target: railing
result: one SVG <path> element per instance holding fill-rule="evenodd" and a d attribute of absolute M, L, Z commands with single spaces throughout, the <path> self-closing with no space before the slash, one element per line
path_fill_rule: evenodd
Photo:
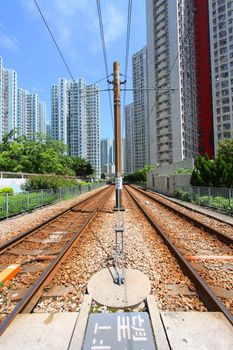
<path fill-rule="evenodd" d="M 35 191 L 17 193 L 0 195 L 0 219 L 7 218 L 21 213 L 28 212 L 32 211 L 34 209 L 66 199 L 70 198 L 100 187 L 106 184 L 106 182 L 98 182 L 94 183 L 91 183 L 74 187 L 69 187 L 59 188 L 55 190 L 53 189 L 46 189 Z"/>
<path fill-rule="evenodd" d="M 228 213 L 233 215 L 233 188 L 224 188 L 204 187 L 200 187 L 190 186 L 188 187 L 179 187 L 174 193 L 174 197 L 186 201 L 188 201 L 204 206 Z"/>
<path fill-rule="evenodd" d="M 0 171 L 0 178 L 22 178 L 22 179 L 31 177 L 32 176 L 46 176 L 50 177 L 53 176 L 57 176 L 62 177 L 75 179 L 77 177 L 73 176 L 63 175 L 45 174 L 37 174 L 31 173 L 9 172 Z"/>

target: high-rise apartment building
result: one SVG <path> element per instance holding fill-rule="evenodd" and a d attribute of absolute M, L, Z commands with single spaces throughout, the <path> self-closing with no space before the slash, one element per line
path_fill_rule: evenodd
<path fill-rule="evenodd" d="M 150 151 L 150 163 L 159 166 L 171 164 L 194 157 L 197 153 L 198 149 L 197 120 L 196 93 L 195 64 L 194 25 L 193 21 L 194 11 L 193 0 L 147 0 L 147 43 L 148 65 L 148 86 L 151 90 L 149 92 L 149 123 Z"/>
<path fill-rule="evenodd" d="M 195 59 L 196 71 L 195 75 L 196 81 L 196 91 L 197 113 L 198 144 L 198 152 L 203 156 L 206 152 L 212 159 L 214 155 L 213 119 L 212 100 L 211 77 L 210 45 L 209 22 L 208 0 L 193 0 L 194 10 L 194 30 L 195 52 Z"/>
<path fill-rule="evenodd" d="M 18 106 L 17 109 L 17 130 L 19 135 L 28 135 L 29 127 L 29 119 L 28 115 L 29 115 L 28 96 L 28 91 L 24 89 L 18 88 L 17 101 Z"/>
<path fill-rule="evenodd" d="M 2 139 L 3 134 L 8 132 L 16 128 L 17 124 L 17 74 L 14 70 L 10 69 L 4 69 L 2 59 L 0 56 L 0 142 Z"/>
<path fill-rule="evenodd" d="M 134 104 L 132 103 L 125 106 L 125 112 L 124 110 L 125 116 L 125 173 L 128 174 L 132 173 L 134 170 L 134 146 L 133 142 L 134 128 Z"/>
<path fill-rule="evenodd" d="M 134 112 L 133 110 L 134 123 L 133 144 L 134 170 L 138 169 L 143 168 L 144 165 L 149 163 L 149 141 L 148 108 L 148 93 L 147 86 L 148 88 L 147 77 L 147 50 L 145 46 L 143 49 L 133 55 L 132 60 L 133 91 L 133 96 Z"/>
<path fill-rule="evenodd" d="M 232 133 L 233 127 L 233 2 L 229 0 L 209 0 L 209 23 L 210 33 L 211 55 L 212 83 L 213 111 L 213 116 L 215 152 L 216 152 L 218 140 L 219 141 L 223 139 L 228 139 L 233 137 Z"/>
<path fill-rule="evenodd" d="M 67 145 L 71 156 L 78 156 L 87 160 L 92 165 L 95 170 L 96 176 L 100 177 L 100 137 L 99 120 L 100 116 L 99 95 L 99 90 L 98 86 L 94 84 L 88 85 L 84 79 L 78 79 L 74 81 L 70 81 L 65 79 L 60 79 L 58 85 L 52 85 L 51 92 L 51 136 L 55 139 L 61 140 Z"/>
<path fill-rule="evenodd" d="M 17 135 L 19 136 L 23 135 L 31 139 L 35 139 L 35 133 L 39 133 L 46 134 L 46 106 L 45 102 L 40 102 L 37 94 L 33 94 L 24 89 L 18 88 L 17 99 Z"/>
<path fill-rule="evenodd" d="M 44 135 L 46 135 L 46 103 L 42 101 L 40 102 L 39 103 L 39 131 Z"/>
<path fill-rule="evenodd" d="M 100 147 L 101 157 L 101 173 L 106 173 L 106 171 L 112 171 L 112 165 L 114 164 L 113 157 L 113 140 L 108 138 L 103 138 L 105 139 L 101 139 Z"/>
<path fill-rule="evenodd" d="M 46 114 L 46 106 L 44 102 L 41 103 L 41 114 L 39 108 L 40 104 L 38 95 L 29 93 L 28 90 L 17 88 L 17 73 L 11 69 L 4 69 L 2 59 L 0 56 L 0 142 L 4 134 L 13 130 L 17 130 L 17 136 L 25 135 L 30 138 L 33 138 L 36 132 L 44 132 L 45 128 Z"/>

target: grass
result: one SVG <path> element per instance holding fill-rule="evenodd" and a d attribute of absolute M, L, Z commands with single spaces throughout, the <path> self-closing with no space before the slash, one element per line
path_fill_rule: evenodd
<path fill-rule="evenodd" d="M 226 198 L 219 196 L 198 196 L 196 195 L 192 202 L 200 205 L 207 206 L 211 208 L 229 213 L 233 213 L 233 199 L 230 200 Z M 174 193 L 174 197 L 180 199 L 184 201 L 191 201 L 190 196 L 190 194 L 186 191 L 181 189 L 177 189 Z"/>
<path fill-rule="evenodd" d="M 8 195 L 8 212 L 7 214 L 6 199 L 6 195 L 0 195 L 0 219 L 16 215 L 22 213 L 31 211 L 35 209 L 55 202 L 60 200 L 64 200 L 75 196 L 93 189 L 99 187 L 99 185 L 93 184 L 84 184 L 78 187 L 62 188 L 55 191 L 47 190 L 31 192 L 21 193 L 10 195 Z M 103 184 L 105 183 L 101 183 L 100 186 Z"/>

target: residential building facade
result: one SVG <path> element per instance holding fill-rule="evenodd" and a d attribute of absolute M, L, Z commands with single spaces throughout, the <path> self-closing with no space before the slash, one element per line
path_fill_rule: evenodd
<path fill-rule="evenodd" d="M 132 173 L 134 170 L 134 142 L 133 144 L 134 136 L 134 105 L 135 104 L 131 103 L 127 105 L 126 104 L 124 114 L 125 112 L 125 173 L 128 174 Z"/>
<path fill-rule="evenodd" d="M 33 94 L 24 89 L 18 88 L 17 95 L 17 135 L 19 136 L 23 135 L 30 139 L 34 139 L 36 133 L 42 133 L 44 136 L 46 133 L 46 102 L 40 102 L 37 94 Z"/>
<path fill-rule="evenodd" d="M 223 139 L 228 139 L 233 137 L 232 130 L 233 132 L 233 2 L 229 0 L 209 0 L 209 26 L 210 34 L 211 56 L 212 87 L 213 107 L 214 144 L 216 154 L 218 142 Z"/>
<path fill-rule="evenodd" d="M 64 79 L 60 79 L 57 85 L 52 85 L 51 90 L 51 137 L 63 141 L 68 147 L 68 151 L 71 156 L 77 156 L 85 159 L 94 167 L 96 176 L 100 178 L 100 130 L 99 121 L 100 117 L 99 94 L 99 87 L 94 84 L 88 85 L 84 79 L 77 79 L 74 81 Z"/>
<path fill-rule="evenodd" d="M 115 170 L 113 154 L 113 149 L 114 145 L 113 144 L 113 140 L 108 138 L 103 138 L 105 139 L 101 139 L 100 147 L 101 157 L 101 173 L 110 174 L 112 174 Z"/>
<path fill-rule="evenodd" d="M 17 124 L 17 73 L 12 69 L 4 69 L 3 65 L 3 61 L 0 56 L 0 142 L 4 134 L 16 128 Z"/>
<path fill-rule="evenodd" d="M 143 49 L 136 53 L 132 57 L 132 65 L 133 87 L 133 105 L 134 103 L 133 112 L 134 123 L 133 142 L 133 165 L 134 171 L 138 169 L 143 168 L 144 165 L 149 163 L 149 140 L 148 117 L 148 93 L 147 86 L 148 88 L 147 77 L 147 50 L 145 46 Z"/>
<path fill-rule="evenodd" d="M 12 130 L 16 130 L 18 136 L 24 135 L 30 138 L 34 138 L 36 132 L 40 132 L 44 133 L 46 118 L 46 104 L 41 101 L 41 109 L 38 95 L 30 93 L 26 90 L 17 87 L 17 73 L 12 69 L 5 69 L 3 66 L 3 61 L 0 56 L 0 143 L 4 134 L 9 132 Z"/>
<path fill-rule="evenodd" d="M 198 152 L 203 156 L 206 152 L 212 159 L 214 155 L 214 145 L 213 122 L 212 94 L 211 79 L 211 64 L 210 53 L 211 49 L 210 44 L 209 21 L 208 0 L 193 0 L 194 8 L 194 30 L 195 52 L 195 59 L 196 71 L 195 75 L 196 81 L 196 91 L 197 113 L 198 144 Z"/>
<path fill-rule="evenodd" d="M 158 167 L 193 158 L 198 152 L 197 117 L 196 96 L 195 61 L 194 30 L 193 18 L 194 10 L 193 0 L 147 0 L 147 44 L 148 66 L 149 107 L 149 115 L 150 163 Z"/>

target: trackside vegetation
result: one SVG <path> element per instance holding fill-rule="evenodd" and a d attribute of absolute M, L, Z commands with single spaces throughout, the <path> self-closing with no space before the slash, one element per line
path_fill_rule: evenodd
<path fill-rule="evenodd" d="M 0 170 L 8 172 L 18 172 L 40 174 L 49 174 L 64 175 L 85 177 L 94 174 L 94 171 L 91 165 L 84 159 L 68 156 L 68 148 L 60 141 L 51 139 L 38 133 L 34 135 L 32 140 L 27 139 L 25 136 L 16 137 L 16 131 L 12 131 L 4 135 L 2 142 L 0 145 Z"/>
<path fill-rule="evenodd" d="M 154 168 L 150 165 L 145 165 L 143 168 L 138 170 L 131 174 L 124 176 L 124 181 L 133 182 L 146 182 L 147 180 L 147 174 Z"/>
<path fill-rule="evenodd" d="M 195 161 L 195 166 L 191 178 L 191 185 L 194 186 L 219 187 L 225 187 L 229 188 L 233 187 L 233 139 L 226 139 L 219 142 L 217 152 L 217 157 L 214 159 L 209 159 L 207 154 L 202 158 L 199 154 Z"/>

